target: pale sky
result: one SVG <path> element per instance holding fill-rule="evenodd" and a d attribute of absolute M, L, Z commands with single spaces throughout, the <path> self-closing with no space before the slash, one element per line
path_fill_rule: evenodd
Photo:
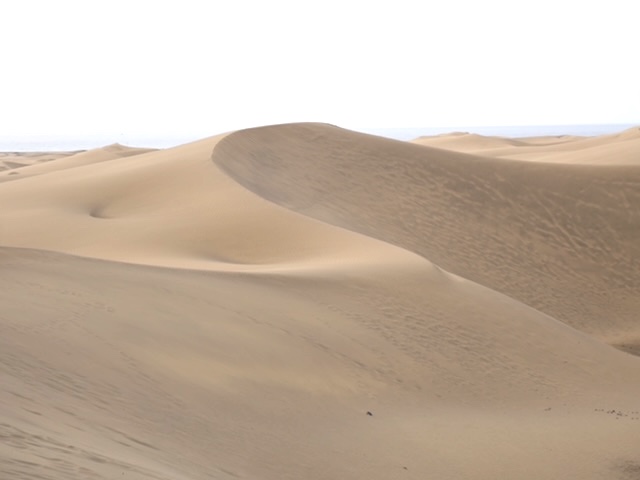
<path fill-rule="evenodd" d="M 480 125 L 506 125 L 640 123 L 640 4 L 637 0 L 575 1 L 569 0 L 505 1 L 311 1 L 83 0 L 0 0 L 0 136 L 59 135 L 174 135 L 205 136 L 246 127 L 297 121 L 322 121 L 350 128 Z"/>

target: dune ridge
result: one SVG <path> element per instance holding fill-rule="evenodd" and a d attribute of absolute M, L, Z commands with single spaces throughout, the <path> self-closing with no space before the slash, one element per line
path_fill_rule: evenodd
<path fill-rule="evenodd" d="M 640 165 L 640 127 L 634 127 L 620 133 L 591 137 L 562 136 L 512 139 L 496 137 L 490 137 L 474 134 L 454 134 L 416 138 L 412 143 L 450 150 L 500 158 L 557 163 L 621 165 Z"/>
<path fill-rule="evenodd" d="M 290 124 L 244 130 L 164 150 L 144 151 L 115 146 L 52 160 L 19 180 L 0 183 L 0 471 L 0 477 L 23 479 L 148 479 L 417 478 L 628 478 L 638 469 L 640 360 L 609 345 L 634 350 L 638 288 L 638 169 L 633 165 L 568 165 L 494 158 L 378 138 L 323 124 Z"/>
<path fill-rule="evenodd" d="M 126 157 L 129 157 L 155 151 L 155 149 L 129 147 L 118 144 L 113 144 L 101 148 L 93 149 L 88 151 L 72 152 L 67 152 L 56 154 L 27 154 L 25 155 L 38 161 L 19 166 L 19 170 L 16 166 L 8 171 L 0 171 L 0 182 L 21 179 L 50 172 L 59 171 L 80 166 Z M 50 160 L 56 160 L 56 163 L 50 163 Z M 21 158 L 25 154 L 18 156 Z"/>
<path fill-rule="evenodd" d="M 25 178 L 19 184 L 7 185 L 0 194 L 0 200 L 15 206 L 5 212 L 9 228 L 0 231 L 4 245 L 44 249 L 127 262 L 188 268 L 243 271 L 294 270 L 302 268 L 335 269 L 378 266 L 393 267 L 394 263 L 412 262 L 415 255 L 371 238 L 340 228 L 328 225 L 275 206 L 251 194 L 230 180 L 209 161 L 210 152 L 221 137 L 214 138 L 148 155 L 111 157 L 111 149 L 87 152 L 81 162 L 65 163 L 45 177 Z M 55 218 L 56 228 L 43 227 Z"/>
<path fill-rule="evenodd" d="M 265 198 L 312 217 L 369 235 L 418 253 L 444 269 L 508 295 L 584 331 L 615 343 L 625 336 L 631 342 L 640 337 L 635 316 L 640 307 L 640 209 L 640 165 L 584 165 L 520 162 L 442 150 L 361 134 L 321 124 L 297 124 L 253 129 L 231 134 L 217 145 L 212 160 L 240 183 Z"/>
<path fill-rule="evenodd" d="M 79 153 L 75 151 L 70 151 L 66 152 L 0 152 L 0 173 L 1 173 L 7 170 L 12 170 L 35 164 L 62 158 Z"/>

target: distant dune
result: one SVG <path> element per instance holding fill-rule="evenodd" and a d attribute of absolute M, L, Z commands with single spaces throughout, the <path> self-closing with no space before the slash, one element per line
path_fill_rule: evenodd
<path fill-rule="evenodd" d="M 559 163 L 620 165 L 640 165 L 640 127 L 636 127 L 620 133 L 595 137 L 577 137 L 573 136 L 543 137 L 512 139 L 497 137 L 486 137 L 474 134 L 453 134 L 428 137 L 421 137 L 412 141 L 417 144 L 456 151 L 503 158 Z"/>
<path fill-rule="evenodd" d="M 3 178 L 7 173 L 14 174 L 18 173 L 15 169 L 21 168 L 32 165 L 66 157 L 80 152 L 57 152 L 53 153 L 29 152 L 0 152 L 0 178 Z M 5 172 L 8 170 L 13 170 L 10 172 Z"/>
<path fill-rule="evenodd" d="M 14 158 L 27 158 L 32 160 L 23 164 L 15 164 L 15 159 L 12 171 L 0 172 L 0 182 L 37 175 L 50 172 L 64 170 L 85 165 L 131 156 L 152 151 L 154 149 L 133 148 L 116 144 L 88 151 L 72 152 L 67 152 L 56 154 L 40 154 L 36 153 L 18 154 L 11 155 Z M 54 163 L 50 163 L 50 160 L 58 160 Z M 0 153 L 0 160 L 4 157 Z"/>
<path fill-rule="evenodd" d="M 83 152 L 0 157 L 0 357 L 0 479 L 285 479 L 631 478 L 640 468 L 636 449 L 640 441 L 640 358 L 625 352 L 640 353 L 640 171 L 637 129 L 610 136 L 513 139 L 457 134 L 401 142 L 311 123 L 270 126 L 240 131 L 164 150 L 137 149 L 115 145 Z"/>

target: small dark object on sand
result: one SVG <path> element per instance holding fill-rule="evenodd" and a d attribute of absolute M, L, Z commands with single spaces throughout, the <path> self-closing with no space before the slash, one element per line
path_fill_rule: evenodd
<path fill-rule="evenodd" d="M 368 411 L 365 413 L 369 416 L 373 416 L 372 412 Z"/>

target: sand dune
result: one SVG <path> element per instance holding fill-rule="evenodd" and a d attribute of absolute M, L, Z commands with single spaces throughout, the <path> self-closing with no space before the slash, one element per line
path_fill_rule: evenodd
<path fill-rule="evenodd" d="M 265 198 L 312 217 L 378 238 L 418 253 L 444 269 L 508 295 L 580 329 L 612 342 L 636 342 L 640 335 L 636 319 L 640 306 L 640 175 L 640 166 L 571 165 L 522 162 L 475 156 L 405 143 L 351 132 L 326 125 L 311 124 L 267 127 L 243 131 L 228 136 L 215 148 L 212 159 L 239 182 Z"/>
<path fill-rule="evenodd" d="M 469 133 L 461 132 L 453 132 L 453 133 L 434 136 L 428 136 L 422 137 L 412 140 L 413 143 L 450 150 L 473 153 L 480 153 L 485 150 L 489 150 L 512 147 L 520 147 L 529 145 L 524 140 L 520 140 L 503 137 L 492 137 Z M 556 141 L 551 145 L 556 145 L 565 141 L 569 141 L 570 137 L 566 137 L 566 139 Z"/>
<path fill-rule="evenodd" d="M 7 170 L 11 170 L 63 158 L 77 153 L 79 152 L 57 152 L 53 153 L 49 152 L 0 152 L 0 174 Z"/>
<path fill-rule="evenodd" d="M 75 152 L 68 152 L 57 154 L 26 154 L 14 155 L 18 158 L 25 156 L 33 160 L 23 165 L 14 163 L 9 166 L 5 160 L 5 165 L 12 167 L 6 171 L 0 172 L 0 182 L 21 179 L 50 172 L 59 171 L 100 162 L 137 155 L 153 151 L 155 149 L 149 149 L 128 147 L 118 144 L 114 144 L 108 146 L 87 151 Z M 58 160 L 54 163 L 50 163 L 50 160 Z"/>
<path fill-rule="evenodd" d="M 489 137 L 473 134 L 452 134 L 429 137 L 421 137 L 412 141 L 417 144 L 450 150 L 500 158 L 559 163 L 620 165 L 640 165 L 640 128 L 636 127 L 620 133 L 595 137 L 585 137 L 567 136 L 512 139 L 497 137 Z"/>
<path fill-rule="evenodd" d="M 573 165 L 501 159 L 383 139 L 319 124 L 295 124 L 246 130 L 156 152 L 109 147 L 20 168 L 20 180 L 0 183 L 0 451 L 0 478 L 46 479 L 405 478 L 631 478 L 640 468 L 636 453 L 640 435 L 640 359 L 605 344 L 638 345 L 640 170 L 634 165 Z M 466 139 L 497 149 L 504 140 Z M 525 148 L 525 140 L 504 141 L 504 147 Z M 551 146 L 552 139 L 534 139 L 532 143 Z M 616 141 L 600 141 L 616 153 Z"/>
<path fill-rule="evenodd" d="M 60 171 L 4 185 L 0 193 L 0 202 L 10 207 L 3 212 L 7 228 L 0 230 L 2 245 L 35 248 L 128 262 L 188 268 L 245 271 L 296 269 L 303 263 L 309 267 L 351 269 L 356 263 L 365 266 L 395 264 L 418 256 L 368 237 L 322 223 L 275 206 L 252 194 L 224 175 L 210 160 L 210 154 L 219 137 L 172 149 L 133 157 L 123 157 L 104 162 L 104 155 L 91 155 L 92 162 L 74 167 L 65 164 Z"/>

